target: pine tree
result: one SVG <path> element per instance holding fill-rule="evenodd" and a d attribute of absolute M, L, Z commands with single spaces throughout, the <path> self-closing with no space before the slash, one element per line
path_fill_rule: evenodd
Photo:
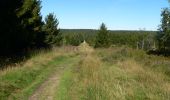
<path fill-rule="evenodd" d="M 107 28 L 103 22 L 100 27 L 100 29 L 98 33 L 97 34 L 95 45 L 95 47 L 108 47 L 109 45 L 109 30 L 108 32 Z"/>
<path fill-rule="evenodd" d="M 61 41 L 62 41 L 62 37 L 60 31 L 59 27 L 58 29 L 59 22 L 56 17 L 53 13 L 50 13 L 50 14 L 46 16 L 45 20 L 45 24 L 43 29 L 46 33 L 46 35 L 45 42 L 49 45 L 58 45 L 62 44 Z"/>

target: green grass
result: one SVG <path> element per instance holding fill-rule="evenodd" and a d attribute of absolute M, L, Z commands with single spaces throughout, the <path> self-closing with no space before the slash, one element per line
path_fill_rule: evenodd
<path fill-rule="evenodd" d="M 72 78 L 73 78 L 73 74 L 71 72 L 69 68 L 67 71 L 66 70 L 63 76 L 61 81 L 60 82 L 60 86 L 58 90 L 56 92 L 57 96 L 56 94 L 55 99 L 64 100 L 69 100 L 69 96 L 66 94 L 70 94 L 68 93 L 67 93 L 69 88 L 71 87 L 73 83 Z M 59 93 L 57 92 L 60 91 Z"/>

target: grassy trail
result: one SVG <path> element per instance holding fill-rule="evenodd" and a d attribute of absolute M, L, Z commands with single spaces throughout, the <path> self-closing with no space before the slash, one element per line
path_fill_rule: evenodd
<path fill-rule="evenodd" d="M 54 89 L 58 87 L 59 82 L 61 74 L 62 73 L 64 69 L 62 67 L 60 68 L 61 69 L 57 68 L 55 73 L 52 74 L 54 75 L 52 75 L 42 84 L 41 85 L 33 94 L 30 98 L 29 96 L 29 100 L 52 100 L 53 97 L 55 92 L 54 93 Z"/>
<path fill-rule="evenodd" d="M 52 75 L 48 77 L 48 79 L 43 82 L 39 87 L 32 95 L 32 96 L 29 97 L 29 100 L 53 100 L 54 96 L 55 96 L 55 92 L 57 89 L 59 84 L 60 78 L 64 71 L 68 69 L 70 67 L 75 63 L 76 60 L 77 62 L 77 57 L 72 57 L 74 58 L 67 58 L 63 60 L 65 61 L 60 62 L 62 63 L 56 64 L 56 68 L 55 68 L 53 73 L 50 74 Z M 58 61 L 53 61 L 56 62 Z"/>
<path fill-rule="evenodd" d="M 65 49 L 62 48 L 58 49 L 58 48 L 53 50 L 47 51 L 41 51 L 30 59 L 26 62 L 23 64 L 17 64 L 14 68 L 14 66 L 9 67 L 5 70 L 1 70 L 0 73 L 0 100 L 27 100 L 30 96 L 30 99 L 32 94 L 35 94 L 34 97 L 38 97 L 39 95 L 43 96 L 47 96 L 45 94 L 51 92 L 49 93 L 53 93 L 51 90 L 53 90 L 52 87 L 54 88 L 58 86 L 53 83 L 54 82 L 56 82 L 56 84 L 59 77 L 56 76 L 60 76 L 60 73 L 65 70 L 70 66 L 76 61 L 77 61 L 78 57 L 76 54 L 71 51 L 70 52 L 66 52 Z M 51 87 L 46 87 L 47 85 L 50 86 L 52 86 L 51 89 L 50 91 L 45 91 Z M 42 90 L 44 94 L 39 94 L 41 90 Z M 44 87 L 40 85 L 42 84 L 45 86 Z M 43 87 L 42 89 L 40 88 Z"/>
<path fill-rule="evenodd" d="M 3 97 L 3 100 L 8 100 L 8 98 L 13 97 L 18 100 L 28 100 L 26 99 L 33 100 L 170 100 L 170 71 L 169 67 L 170 63 L 170 59 L 165 57 L 161 57 L 149 55 L 142 51 L 129 48 L 125 47 L 118 47 L 103 49 L 105 48 L 95 49 L 95 50 L 89 46 L 85 42 L 77 48 L 76 46 L 76 52 L 69 47 L 66 51 L 62 49 L 60 51 L 56 51 L 61 54 L 54 55 L 53 53 L 49 55 L 45 55 L 43 60 L 42 55 L 30 62 L 34 62 L 28 65 L 32 67 L 23 67 L 9 70 L 1 73 L 0 77 L 2 81 L 0 81 L 0 97 Z M 11 89 L 10 86 L 17 86 L 17 88 L 13 90 L 7 90 L 7 85 Z M 46 58 L 53 56 L 51 55 L 55 56 L 51 60 Z M 17 89 L 20 88 L 20 91 Z"/>

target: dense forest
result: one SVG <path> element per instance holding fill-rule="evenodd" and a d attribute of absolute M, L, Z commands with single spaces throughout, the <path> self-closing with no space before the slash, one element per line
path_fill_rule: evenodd
<path fill-rule="evenodd" d="M 57 19 L 56 19 L 54 14 L 50 14 L 46 17 L 45 21 L 46 22 L 42 21 L 41 10 L 41 1 L 39 0 L 1 0 L 0 3 L 0 10 L 2 14 L 0 18 L 1 27 L 0 32 L 0 55 L 4 56 L 8 56 L 13 54 L 17 54 L 19 52 L 28 51 L 31 49 L 35 48 L 39 48 L 49 46 L 49 44 L 56 42 L 57 41 L 52 42 L 50 41 L 54 41 L 52 39 L 56 37 L 59 34 L 58 25 Z M 52 36 L 55 35 L 54 37 Z"/>
<path fill-rule="evenodd" d="M 158 31 L 137 31 L 139 30 L 134 31 L 126 30 L 108 30 L 109 45 L 111 46 L 118 45 L 126 45 L 135 48 L 137 48 L 137 44 L 139 48 L 142 48 L 142 42 L 144 41 L 146 43 L 145 46 L 149 43 L 153 46 L 155 41 L 155 46 L 157 42 L 156 38 L 157 32 Z M 83 42 L 85 39 L 90 45 L 94 46 L 95 45 L 95 41 L 98 31 L 99 30 L 85 29 L 61 29 L 62 35 L 65 40 L 66 44 L 74 45 L 76 46 Z"/>

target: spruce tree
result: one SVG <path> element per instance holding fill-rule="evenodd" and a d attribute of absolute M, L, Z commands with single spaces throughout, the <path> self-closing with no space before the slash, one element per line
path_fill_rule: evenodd
<path fill-rule="evenodd" d="M 59 27 L 58 29 L 59 22 L 56 17 L 53 13 L 50 13 L 50 14 L 46 16 L 45 20 L 45 24 L 43 28 L 43 30 L 44 30 L 46 34 L 45 41 L 48 45 L 60 45 L 61 43 L 62 37 L 60 31 Z"/>
<path fill-rule="evenodd" d="M 18 52 L 20 52 L 26 49 L 27 48 L 33 47 L 42 46 L 45 34 L 42 32 L 42 24 L 43 26 L 42 18 L 40 13 L 41 5 L 41 1 L 39 0 L 1 0 L 0 3 L 0 10 L 2 14 L 1 13 L 0 20 L 0 43 L 0 51 L 1 55 L 7 55 L 14 54 Z"/>
<path fill-rule="evenodd" d="M 97 34 L 95 45 L 95 47 L 108 47 L 109 45 L 109 30 L 108 32 L 107 28 L 103 22 L 100 27 L 100 29 L 98 33 Z"/>
<path fill-rule="evenodd" d="M 41 1 L 39 0 L 24 0 L 22 7 L 19 10 L 17 14 L 18 18 L 20 18 L 21 22 L 21 27 L 22 25 L 23 32 L 25 35 L 25 37 L 23 39 L 25 43 L 25 45 L 34 46 L 41 46 L 43 44 L 44 34 L 42 31 L 43 22 L 42 21 L 42 17 L 40 13 L 41 7 Z"/>

